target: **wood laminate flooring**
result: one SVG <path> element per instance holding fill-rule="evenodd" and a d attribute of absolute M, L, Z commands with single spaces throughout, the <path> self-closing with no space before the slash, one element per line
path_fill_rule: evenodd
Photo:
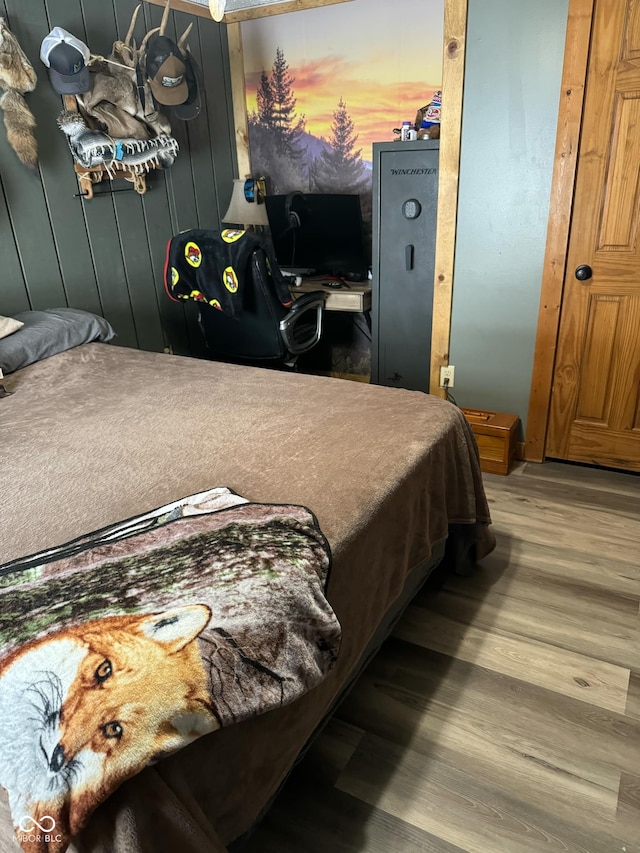
<path fill-rule="evenodd" d="M 246 853 L 578 853 L 640 853 L 640 477 L 560 463 L 522 464 L 507 477 L 484 475 L 498 546 L 471 578 L 451 578 L 440 591 L 423 589 L 293 775 L 247 846 Z"/>

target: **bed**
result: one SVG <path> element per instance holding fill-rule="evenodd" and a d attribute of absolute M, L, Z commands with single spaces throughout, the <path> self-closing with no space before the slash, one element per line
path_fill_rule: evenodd
<path fill-rule="evenodd" d="M 206 735 L 128 780 L 97 809 L 69 849 L 83 853 L 176 853 L 210 853 L 238 849 L 278 791 L 291 768 L 422 583 L 434 570 L 465 571 L 494 547 L 475 441 L 462 413 L 451 404 L 426 394 L 345 381 L 139 351 L 96 342 L 77 345 L 12 372 L 2 380 L 10 395 L 0 400 L 1 458 L 0 564 L 57 545 L 188 495 L 221 486 L 230 488 L 251 502 L 302 506 L 311 510 L 331 549 L 332 567 L 326 595 L 340 623 L 343 636 L 337 662 L 322 681 L 296 701 Z M 17 850 L 4 790 L 0 790 L 0 852 Z"/>

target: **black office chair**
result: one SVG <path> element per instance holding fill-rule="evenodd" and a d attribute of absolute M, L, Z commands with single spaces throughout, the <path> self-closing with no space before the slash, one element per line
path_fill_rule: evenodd
<path fill-rule="evenodd" d="M 299 355 L 313 348 L 321 338 L 325 293 L 320 291 L 305 294 L 294 301 L 277 263 L 268 239 L 254 232 L 231 229 L 220 231 L 194 229 L 175 236 L 168 243 L 165 270 L 165 287 L 168 294 L 175 301 L 191 299 L 199 304 L 199 321 L 211 359 L 276 367 L 293 367 Z"/>

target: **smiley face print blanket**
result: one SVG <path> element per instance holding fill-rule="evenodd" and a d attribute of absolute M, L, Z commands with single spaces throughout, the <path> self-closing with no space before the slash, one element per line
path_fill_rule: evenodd
<path fill-rule="evenodd" d="M 330 564 L 329 547 L 311 512 L 302 506 L 253 504 L 224 487 L 184 499 L 55 548 L 0 566 L 0 784 L 7 789 L 18 842 L 30 853 L 64 851 L 75 833 L 84 826 L 93 810 L 126 779 L 204 734 L 291 702 L 320 682 L 337 660 L 341 629 L 324 595 Z"/>

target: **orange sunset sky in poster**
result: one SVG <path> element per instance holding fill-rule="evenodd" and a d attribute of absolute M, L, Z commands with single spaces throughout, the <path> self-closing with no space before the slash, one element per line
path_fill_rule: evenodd
<path fill-rule="evenodd" d="M 329 140 L 333 116 L 341 97 L 344 101 L 358 137 L 356 148 L 362 148 L 362 158 L 371 161 L 371 143 L 394 140 L 393 128 L 399 127 L 403 119 L 414 120 L 418 108 L 428 103 L 441 83 L 444 0 L 352 0 L 344 3 L 295 13 L 276 15 L 243 23 L 242 28 L 247 104 L 249 112 L 256 110 L 256 91 L 262 69 L 271 73 L 277 47 L 282 50 L 294 80 L 293 91 L 297 101 L 297 113 L 306 117 L 306 132 Z"/>

